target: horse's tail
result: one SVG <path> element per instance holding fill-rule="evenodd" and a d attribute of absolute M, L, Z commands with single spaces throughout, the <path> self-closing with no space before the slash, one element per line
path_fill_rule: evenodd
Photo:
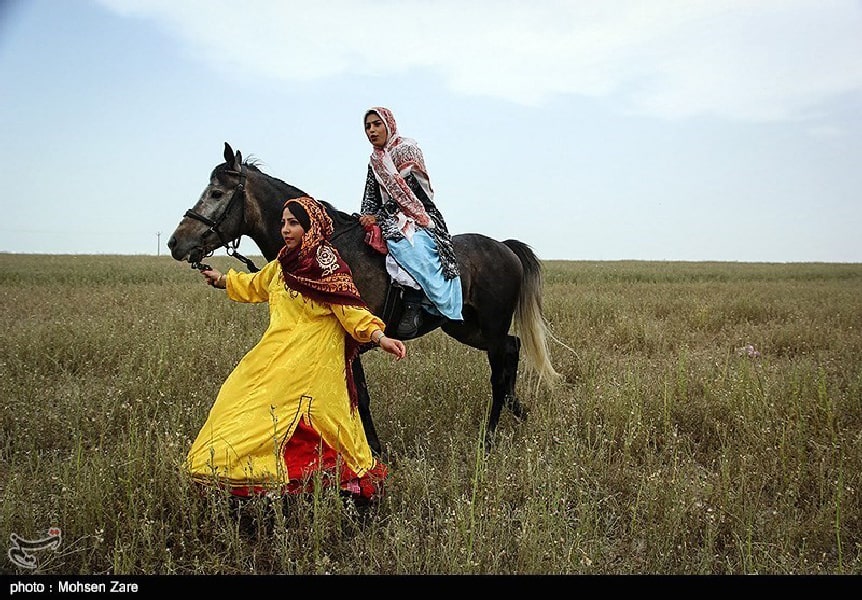
<path fill-rule="evenodd" d="M 550 360 L 547 325 L 542 314 L 541 298 L 543 281 L 541 264 L 531 248 L 519 240 L 506 240 L 502 242 L 513 251 L 519 259 L 523 267 L 524 275 L 514 316 L 514 323 L 528 362 L 537 372 L 540 381 L 550 384 L 557 383 L 562 376 L 554 370 Z"/>

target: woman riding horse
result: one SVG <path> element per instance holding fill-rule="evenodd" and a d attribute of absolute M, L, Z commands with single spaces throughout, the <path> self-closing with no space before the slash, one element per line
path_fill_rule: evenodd
<path fill-rule="evenodd" d="M 462 283 L 451 239 L 445 221 L 433 201 L 433 193 L 421 149 L 413 139 L 400 136 L 392 111 L 382 107 L 373 107 L 365 112 L 365 133 L 373 148 L 369 162 L 365 189 L 360 211 L 360 221 L 366 230 L 379 225 L 388 250 L 386 265 L 388 273 L 404 289 L 405 310 L 395 333 L 404 340 L 416 336 L 421 323 L 423 291 L 431 302 L 424 305 L 428 311 L 455 321 L 462 321 Z"/>

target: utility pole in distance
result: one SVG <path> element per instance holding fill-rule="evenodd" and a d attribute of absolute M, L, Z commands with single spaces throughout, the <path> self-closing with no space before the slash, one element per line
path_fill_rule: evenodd
<path fill-rule="evenodd" d="M 157 232 L 157 257 L 160 256 L 160 240 L 161 232 Z"/>

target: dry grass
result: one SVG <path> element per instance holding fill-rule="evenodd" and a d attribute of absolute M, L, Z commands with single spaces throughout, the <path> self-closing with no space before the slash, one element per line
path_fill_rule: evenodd
<path fill-rule="evenodd" d="M 254 501 L 242 509 L 259 524 L 250 530 L 239 525 L 226 497 L 196 495 L 180 466 L 224 378 L 266 327 L 267 307 L 234 304 L 202 284 L 197 274 L 165 257 L 0 255 L 3 336 L 0 387 L 0 539 L 43 537 L 52 525 L 63 529 L 61 547 L 36 553 L 38 574 L 631 574 L 861 574 L 862 558 L 862 265 L 610 262 L 546 262 L 545 313 L 554 331 L 553 362 L 568 382 L 554 393 L 536 389 L 528 372 L 522 372 L 518 391 L 530 414 L 524 424 L 503 412 L 495 450 L 487 457 L 479 448 L 490 390 L 485 356 L 436 332 L 409 344 L 409 359 L 396 364 L 377 351 L 364 357 L 378 431 L 392 459 L 388 496 L 378 505 L 361 512 L 326 490 L 289 503 Z M 30 574 L 4 557 L 3 574 Z M 215 257 L 216 267 L 241 266 L 225 257 Z M 750 343 L 760 357 L 737 352 Z"/>

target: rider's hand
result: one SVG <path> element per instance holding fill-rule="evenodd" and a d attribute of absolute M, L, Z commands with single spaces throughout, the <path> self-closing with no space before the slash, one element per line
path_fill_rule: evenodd
<path fill-rule="evenodd" d="M 360 215 L 359 220 L 360 224 L 365 228 L 375 225 L 377 222 L 376 216 L 370 214 Z"/>

